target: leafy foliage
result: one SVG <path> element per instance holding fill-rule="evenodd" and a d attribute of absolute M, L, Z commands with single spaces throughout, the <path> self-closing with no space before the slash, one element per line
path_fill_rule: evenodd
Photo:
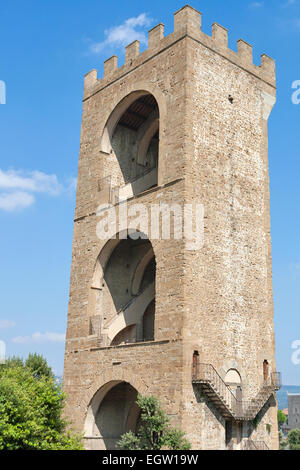
<path fill-rule="evenodd" d="M 279 431 L 279 435 L 278 433 L 279 439 L 279 448 L 280 450 L 284 450 L 287 447 L 288 443 L 286 439 L 285 439 L 283 434 L 282 431 Z"/>
<path fill-rule="evenodd" d="M 40 355 L 36 354 L 32 354 L 30 353 L 26 361 L 25 362 L 25 367 L 29 369 L 36 378 L 41 378 L 42 376 L 54 379 L 54 375 L 50 366 L 49 367 L 45 358 L 44 358 Z"/>
<path fill-rule="evenodd" d="M 17 366 L 23 367 L 24 363 L 22 358 L 17 356 L 13 356 L 7 359 L 6 360 L 6 367 L 10 367 Z"/>
<path fill-rule="evenodd" d="M 278 410 L 277 413 L 278 426 L 280 427 L 285 423 L 287 418 L 285 414 L 284 414 L 282 410 Z"/>
<path fill-rule="evenodd" d="M 184 433 L 181 430 L 177 429 L 170 429 L 165 432 L 164 439 L 164 447 L 171 450 L 188 450 L 192 447 L 188 440 L 184 437 Z"/>
<path fill-rule="evenodd" d="M 288 433 L 288 437 L 287 438 L 290 450 L 300 450 L 300 429 L 293 429 Z"/>
<path fill-rule="evenodd" d="M 169 423 L 169 419 L 163 409 L 162 410 L 156 397 L 152 396 L 143 396 L 139 394 L 137 398 L 137 403 L 141 411 L 140 421 L 136 435 L 131 431 L 124 434 L 121 438 L 118 444 L 118 448 L 125 450 L 157 450 L 161 449 L 180 450 L 187 450 L 191 448 L 191 445 L 184 436 L 183 432 L 175 428 L 170 427 Z"/>
<path fill-rule="evenodd" d="M 61 416 L 64 405 L 64 397 L 60 385 L 56 383 L 54 376 L 45 359 L 37 355 L 30 355 L 25 364 L 18 358 L 13 358 L 0 367 L 0 450 L 16 450 L 20 449 L 31 450 L 53 450 L 76 449 L 82 449 L 81 440 L 79 436 L 66 431 L 66 423 Z"/>
<path fill-rule="evenodd" d="M 142 450 L 143 448 L 141 445 L 140 438 L 135 434 L 131 431 L 130 431 L 122 435 L 120 440 L 117 444 L 117 448 L 119 448 L 123 450 Z"/>

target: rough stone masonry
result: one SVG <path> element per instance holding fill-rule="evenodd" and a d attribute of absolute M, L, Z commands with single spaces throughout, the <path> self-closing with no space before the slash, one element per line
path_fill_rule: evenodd
<path fill-rule="evenodd" d="M 172 424 L 183 430 L 195 449 L 217 449 L 278 448 L 275 389 L 279 386 L 276 372 L 273 321 L 267 123 L 276 95 L 274 60 L 262 54 L 260 67 L 252 63 L 252 46 L 239 39 L 237 53 L 228 48 L 227 29 L 215 23 L 210 37 L 201 31 L 201 14 L 189 5 L 175 12 L 174 32 L 165 37 L 162 23 L 149 31 L 148 49 L 140 53 L 138 40 L 127 46 L 125 64 L 118 68 L 116 55 L 104 62 L 104 77 L 98 80 L 96 69 L 85 75 L 78 180 L 63 385 L 67 398 L 66 414 L 78 430 L 84 432 L 86 449 L 113 449 L 123 432 L 138 428 L 139 410 L 135 402 L 137 393 L 157 396 L 170 417 Z M 187 250 L 184 238 L 156 239 L 131 237 L 130 229 L 103 240 L 97 236 L 98 206 L 106 204 L 118 213 L 125 201 L 129 209 L 140 203 L 149 208 L 154 204 L 202 204 L 204 208 L 204 246 L 198 250 Z"/>

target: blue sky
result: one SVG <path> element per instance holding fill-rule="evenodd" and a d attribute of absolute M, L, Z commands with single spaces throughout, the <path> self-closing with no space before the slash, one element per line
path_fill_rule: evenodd
<path fill-rule="evenodd" d="M 165 24 L 165 35 L 173 31 L 173 13 L 185 4 L 181 1 L 161 0 L 144 1 L 48 0 L 1 2 L 0 53 L 0 80 L 6 83 L 6 105 L 0 104 L 0 278 L 1 294 L 0 317 L 0 340 L 5 341 L 8 355 L 16 354 L 26 356 L 30 352 L 43 353 L 58 375 L 62 375 L 71 255 L 75 191 L 74 187 L 77 171 L 80 133 L 81 103 L 84 74 L 93 68 L 98 68 L 98 77 L 102 75 L 103 61 L 115 52 L 119 57 L 119 65 L 124 62 L 124 46 L 137 38 L 142 42 L 142 49 L 146 47 L 147 30 L 161 21 Z M 292 364 L 292 343 L 300 339 L 300 236 L 299 181 L 300 159 L 299 139 L 300 131 L 300 106 L 292 103 L 292 83 L 300 78 L 300 0 L 270 0 L 262 2 L 219 0 L 194 0 L 191 4 L 203 13 L 203 31 L 210 34 L 212 22 L 217 22 L 229 29 L 229 46 L 236 51 L 236 42 L 240 37 L 254 46 L 254 62 L 260 64 L 260 54 L 266 53 L 277 60 L 277 102 L 269 122 L 269 145 L 274 299 L 278 370 L 282 371 L 284 384 L 300 384 L 300 364 Z"/>

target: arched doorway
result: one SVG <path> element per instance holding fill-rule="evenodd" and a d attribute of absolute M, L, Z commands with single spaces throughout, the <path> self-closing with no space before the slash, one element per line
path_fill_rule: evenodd
<path fill-rule="evenodd" d="M 228 370 L 225 377 L 225 383 L 230 386 L 235 387 L 238 385 L 241 385 L 241 377 L 239 373 L 236 369 L 231 368 L 231 369 Z"/>
<path fill-rule="evenodd" d="M 240 373 L 235 369 L 232 368 L 227 371 L 224 381 L 230 388 L 235 395 L 238 401 L 241 402 L 242 400 L 242 382 Z"/>
<path fill-rule="evenodd" d="M 234 368 L 230 368 L 227 372 L 224 379 L 225 382 L 235 396 L 237 401 L 236 406 L 237 406 L 236 411 L 241 413 L 243 408 L 242 407 L 242 401 L 243 397 L 242 392 L 242 381 L 241 376 L 238 370 Z M 232 448 L 233 442 L 232 440 L 234 439 L 238 449 L 241 444 L 243 431 L 243 424 L 237 421 L 233 423 L 232 421 L 226 421 L 225 428 L 225 440 L 227 448 Z"/>
<path fill-rule="evenodd" d="M 101 450 L 111 450 L 116 448 L 116 445 L 122 435 L 129 431 L 135 432 L 137 424 L 140 414 L 140 410 L 136 402 L 138 392 L 133 386 L 126 382 L 113 382 L 107 384 L 96 393 L 91 402 L 88 411 L 85 427 L 85 438 L 89 448 Z"/>
<path fill-rule="evenodd" d="M 122 239 L 110 240 L 100 253 L 97 261 L 90 296 L 91 324 L 99 325 L 98 332 L 102 346 L 116 346 L 123 344 L 154 339 L 155 295 L 156 261 L 151 242 L 146 237 L 137 239 L 134 233 L 126 236 L 122 233 Z M 90 327 L 91 335 L 95 331 Z"/>
<path fill-rule="evenodd" d="M 101 141 L 101 149 L 107 156 L 103 161 L 103 178 L 110 178 L 112 203 L 114 203 L 140 193 L 158 184 L 159 127 L 159 111 L 158 104 L 153 95 L 145 91 L 136 91 L 129 95 L 120 102 L 112 113 L 106 124 Z"/>

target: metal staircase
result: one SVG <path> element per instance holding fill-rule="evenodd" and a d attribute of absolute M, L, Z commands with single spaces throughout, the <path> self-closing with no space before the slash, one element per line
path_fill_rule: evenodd
<path fill-rule="evenodd" d="M 248 450 L 261 451 L 266 451 L 270 450 L 266 443 L 263 441 L 254 441 L 250 439 L 246 439 L 244 442 L 243 446 L 243 450 L 250 451 Z"/>
<path fill-rule="evenodd" d="M 281 375 L 277 372 L 272 373 L 262 385 L 257 394 L 252 400 L 243 400 L 239 401 L 232 392 L 215 369 L 212 364 L 197 363 L 193 368 L 192 384 L 200 384 L 203 391 L 206 396 L 216 407 L 225 419 L 232 419 L 242 421 L 250 421 L 254 419 L 272 394 L 281 387 Z"/>

